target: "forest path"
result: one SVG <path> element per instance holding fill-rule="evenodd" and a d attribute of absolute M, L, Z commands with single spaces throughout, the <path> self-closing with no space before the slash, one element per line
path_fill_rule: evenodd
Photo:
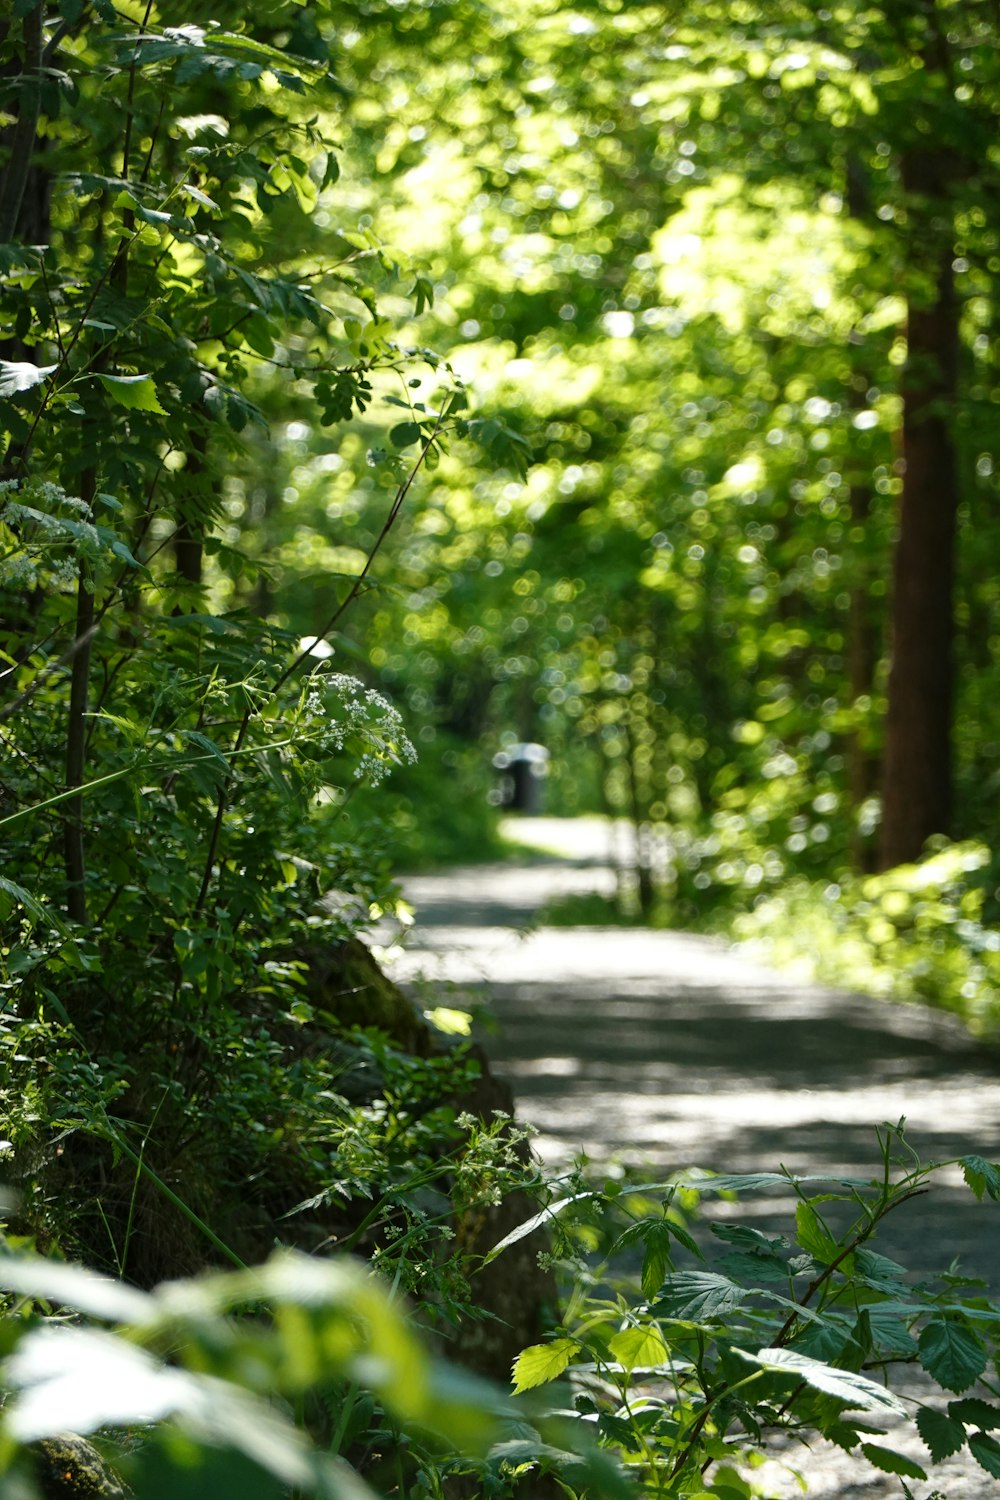
<path fill-rule="evenodd" d="M 496 1069 L 514 1086 L 520 1118 L 538 1128 L 536 1147 L 549 1168 L 560 1169 L 583 1150 L 595 1164 L 647 1168 L 656 1175 L 692 1164 L 727 1171 L 774 1169 L 871 1176 L 877 1171 L 876 1124 L 906 1117 L 908 1139 L 924 1160 L 945 1160 L 973 1152 L 1000 1161 L 1000 1061 L 949 1016 L 820 988 L 768 970 L 722 941 L 681 933 L 612 928 L 534 927 L 538 909 L 555 895 L 614 889 L 607 828 L 599 820 L 522 821 L 519 836 L 557 853 L 411 878 L 405 884 L 417 918 L 404 949 L 389 952 L 389 972 L 430 1006 L 487 1002 L 497 1027 L 478 1031 Z M 956 1257 L 1000 1294 L 1000 1205 L 976 1202 L 954 1167 L 934 1178 L 933 1190 L 888 1219 L 875 1247 L 919 1273 L 942 1271 Z M 755 1475 L 773 1497 L 802 1495 L 790 1465 L 807 1475 L 810 1500 L 900 1500 L 900 1482 L 820 1440 L 807 1452 L 793 1446 Z M 1000 1490 L 965 1450 L 910 1486 L 916 1500 L 982 1500 Z M 741 1221 L 775 1233 L 788 1230 L 795 1200 L 790 1196 L 747 1198 L 738 1210 Z M 884 1440 L 926 1467 L 928 1454 L 911 1428 L 890 1427 Z M 704 1215 L 732 1216 L 733 1206 L 704 1200 Z M 927 1399 L 917 1379 L 907 1394 Z"/>
<path fill-rule="evenodd" d="M 497 1026 L 477 1032 L 496 1069 L 515 1089 L 520 1117 L 538 1129 L 536 1148 L 549 1167 L 562 1168 L 582 1151 L 595 1162 L 664 1171 L 692 1165 L 727 1171 L 774 1169 L 869 1176 L 877 1170 L 876 1125 L 906 1117 L 908 1138 L 923 1160 L 944 1160 L 972 1152 L 1000 1161 L 1000 1062 L 948 1015 L 825 989 L 767 969 L 718 938 L 640 929 L 534 927 L 537 910 L 554 895 L 612 888 L 607 825 L 600 819 L 539 819 L 513 824 L 518 837 L 559 853 L 544 855 L 526 848 L 524 859 L 409 878 L 404 887 L 417 915 L 405 948 L 390 957 L 390 972 L 403 983 L 432 982 L 428 1004 L 487 1004 Z M 918 1204 L 886 1225 L 882 1245 L 921 1271 L 943 1269 L 956 1256 L 1000 1294 L 1000 1208 L 977 1203 L 952 1168 Z M 762 1226 L 784 1224 L 790 1200 L 754 1200 Z"/>

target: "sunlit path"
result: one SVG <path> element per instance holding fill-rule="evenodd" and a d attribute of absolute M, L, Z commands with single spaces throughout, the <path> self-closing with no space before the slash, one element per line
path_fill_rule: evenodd
<path fill-rule="evenodd" d="M 418 917 L 405 951 L 391 960 L 396 977 L 457 986 L 462 997 L 488 1001 L 498 1029 L 482 1033 L 485 1047 L 517 1093 L 522 1117 L 537 1127 L 539 1153 L 556 1168 L 582 1152 L 592 1159 L 663 1170 L 691 1164 L 730 1170 L 788 1167 L 794 1170 L 870 1173 L 875 1163 L 874 1125 L 906 1117 L 909 1137 L 923 1158 L 940 1160 L 975 1151 L 995 1160 L 1000 1154 L 1000 1070 L 950 1016 L 812 987 L 764 968 L 717 939 L 639 930 L 536 928 L 530 922 L 541 903 L 556 893 L 610 888 L 612 871 L 602 856 L 608 836 L 594 819 L 561 827 L 541 818 L 534 826 L 540 844 L 562 844 L 573 853 L 563 860 L 461 870 L 412 879 L 407 888 Z M 966 1267 L 1000 1283 L 995 1215 L 972 1200 L 957 1171 L 920 1205 L 921 1267 L 941 1268 L 957 1255 Z M 913 1224 L 887 1225 L 887 1254 L 895 1237 L 912 1242 Z"/>
<path fill-rule="evenodd" d="M 418 917 L 406 948 L 390 960 L 397 979 L 427 986 L 427 1004 L 487 1001 L 498 1026 L 481 1037 L 496 1066 L 514 1084 L 521 1118 L 538 1128 L 537 1150 L 557 1170 L 583 1151 L 596 1163 L 644 1166 L 657 1174 L 690 1164 L 732 1171 L 775 1168 L 870 1175 L 876 1170 L 875 1124 L 906 1117 L 908 1137 L 924 1159 L 949 1159 L 972 1151 L 1000 1160 L 1000 1067 L 948 1016 L 809 986 L 763 968 L 721 942 L 688 934 L 612 929 L 558 929 L 533 926 L 538 906 L 555 895 L 612 888 L 607 831 L 594 819 L 563 825 L 541 818 L 526 826 L 540 848 L 565 850 L 562 859 L 451 871 L 406 883 Z M 942 1271 L 955 1259 L 1000 1289 L 1000 1209 L 974 1200 L 956 1170 L 936 1177 L 933 1191 L 884 1224 L 878 1248 L 919 1272 Z M 777 1500 L 802 1494 L 793 1467 L 807 1474 L 811 1500 L 896 1500 L 900 1484 L 819 1439 L 808 1452 L 792 1447 L 755 1476 Z M 936 1487 L 951 1500 L 978 1500 L 995 1486 L 966 1452 L 933 1469 L 933 1482 L 913 1487 L 921 1497 Z M 794 1205 L 790 1196 L 752 1199 L 752 1216 L 740 1208 L 740 1222 L 786 1231 Z M 921 1443 L 907 1426 L 892 1426 L 885 1439 L 919 1463 L 927 1463 Z M 734 1206 L 715 1203 L 707 1212 L 729 1216 Z M 916 1375 L 910 1395 L 926 1395 Z"/>

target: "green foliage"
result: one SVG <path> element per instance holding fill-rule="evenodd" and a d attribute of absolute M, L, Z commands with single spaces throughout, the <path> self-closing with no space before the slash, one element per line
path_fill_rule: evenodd
<path fill-rule="evenodd" d="M 671 1185 L 616 1184 L 581 1201 L 586 1216 L 575 1224 L 560 1220 L 576 1283 L 559 1329 L 550 1341 L 524 1351 L 514 1366 L 514 1390 L 527 1393 L 554 1382 L 551 1409 L 574 1409 L 581 1429 L 594 1431 L 642 1491 L 673 1496 L 751 1496 L 753 1463 L 780 1439 L 805 1445 L 821 1434 L 881 1471 L 926 1480 L 925 1467 L 891 1445 L 905 1425 L 914 1424 L 934 1464 L 966 1447 L 977 1463 L 993 1474 L 993 1431 L 1000 1422 L 995 1379 L 1000 1309 L 986 1298 L 981 1284 L 951 1273 L 939 1283 L 920 1278 L 871 1248 L 888 1213 L 909 1212 L 946 1164 L 924 1166 L 913 1159 L 900 1124 L 880 1131 L 881 1165 L 872 1180 L 801 1178 L 788 1173 L 734 1175 L 688 1174 Z M 751 1206 L 740 1204 L 739 1217 L 707 1222 L 724 1254 L 713 1259 L 692 1215 L 705 1196 L 747 1194 L 778 1188 L 798 1198 L 793 1232 L 767 1234 L 751 1226 Z M 934 1395 L 897 1394 L 894 1386 L 916 1362 L 938 1388 Z M 978 1383 L 983 1395 L 946 1398 Z"/>
<path fill-rule="evenodd" d="M 915 999 L 955 1012 L 977 1031 L 989 1033 L 997 1028 L 1000 979 L 997 936 L 986 916 L 996 902 L 991 853 L 982 843 L 942 845 L 919 863 L 862 879 L 843 877 L 836 884 L 793 882 L 735 921 L 736 934 L 756 944 L 775 961 L 795 964 L 814 977 L 888 997 Z M 979 1178 L 979 1192 L 991 1178 Z"/>

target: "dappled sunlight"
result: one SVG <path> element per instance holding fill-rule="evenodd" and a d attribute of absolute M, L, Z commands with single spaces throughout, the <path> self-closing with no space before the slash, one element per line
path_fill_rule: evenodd
<path fill-rule="evenodd" d="M 769 1168 L 866 1176 L 875 1170 L 874 1126 L 906 1117 L 908 1138 L 925 1159 L 948 1160 L 974 1149 L 989 1157 L 1000 1154 L 1000 1080 L 989 1053 L 952 1017 L 916 1006 L 893 1004 L 814 985 L 771 968 L 720 938 L 634 928 L 546 928 L 531 925 L 536 908 L 558 892 L 606 889 L 615 872 L 606 861 L 610 828 L 600 819 L 573 821 L 539 818 L 518 822 L 517 833 L 537 848 L 564 848 L 567 858 L 454 870 L 406 883 L 417 917 L 405 947 L 387 956 L 396 980 L 449 985 L 471 1005 L 486 1003 L 496 1021 L 481 1037 L 496 1066 L 515 1086 L 520 1116 L 539 1131 L 534 1145 L 549 1167 L 564 1171 L 581 1152 L 594 1163 L 663 1174 L 692 1164 L 724 1171 Z M 956 1171 L 941 1178 L 923 1217 L 929 1266 L 955 1255 L 984 1275 L 995 1276 L 994 1241 Z M 779 1222 L 780 1196 L 758 1200 L 762 1222 Z"/>

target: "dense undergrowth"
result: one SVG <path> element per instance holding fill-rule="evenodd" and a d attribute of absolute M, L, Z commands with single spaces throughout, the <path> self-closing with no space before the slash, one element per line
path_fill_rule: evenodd
<path fill-rule="evenodd" d="M 1000 1476 L 997 1308 L 956 1271 L 925 1284 L 871 1249 L 878 1227 L 933 1179 L 888 1128 L 870 1181 L 823 1184 L 780 1174 L 623 1189 L 585 1178 L 546 1184 L 473 1046 L 440 1033 L 381 977 L 361 939 L 397 902 L 395 869 L 492 849 L 488 764 L 466 746 L 498 674 L 509 710 L 530 719 L 531 624 L 550 614 L 550 705 L 577 700 L 571 677 L 583 671 L 605 753 L 620 750 L 629 714 L 600 729 L 609 671 L 618 707 L 657 662 L 619 673 L 616 653 L 647 653 L 650 622 L 629 623 L 606 661 L 604 539 L 571 498 L 584 468 L 560 492 L 597 544 L 600 612 L 591 612 L 586 583 L 530 573 L 531 535 L 495 526 L 527 492 L 528 446 L 497 411 L 473 415 L 463 384 L 417 332 L 439 289 L 406 254 L 389 250 L 338 185 L 345 88 L 329 68 L 331 47 L 403 46 L 406 26 L 355 32 L 356 8 L 273 4 L 252 20 L 224 0 L 206 25 L 165 24 L 154 10 L 24 2 L 0 26 L 3 469 L 0 473 L 0 838 L 0 1162 L 3 1177 L 0 1480 L 5 1500 L 114 1496 L 130 1485 L 139 1500 L 397 1496 L 399 1500 L 654 1495 L 742 1500 L 771 1433 L 823 1434 L 905 1481 L 920 1467 L 867 1429 L 878 1414 L 912 1418 L 932 1459 L 966 1448 L 988 1474 Z M 985 1018 L 995 962 L 973 852 L 942 853 L 933 873 L 859 886 L 865 942 L 927 991 L 946 984 Z M 821 868 L 820 824 L 791 806 L 807 794 L 817 818 L 836 793 L 782 780 L 784 759 L 744 715 L 726 844 L 677 866 L 677 914 L 742 886 L 777 899 L 779 867 L 749 853 L 753 805 L 739 778 L 759 774 L 804 874 Z M 722 1261 L 704 1268 L 692 1225 L 699 1195 L 771 1185 L 797 1199 L 787 1243 L 733 1218 Z M 742 415 L 712 395 L 714 456 L 692 485 L 724 486 Z M 427 475 L 429 496 L 392 579 L 379 577 L 383 549 Z M 679 745 L 678 808 L 723 748 L 700 735 Z M 456 522 L 438 483 L 466 477 L 482 455 L 489 475 Z M 971 1153 L 962 1168 L 987 1213 L 1000 1193 L 1000 1170 Z M 509 553 L 519 611 L 509 623 L 471 587 L 480 570 L 498 600 Z M 938 1406 L 886 1393 L 914 1363 L 939 1384 Z M 470 622 L 440 656 L 446 572 Z M 651 595 L 673 597 L 667 550 L 649 527 Z M 706 323 L 697 351 L 746 370 L 743 352 Z M 819 407 L 801 389 L 786 419 L 811 434 Z M 686 606 L 706 550 L 699 542 L 680 597 L 687 620 L 713 616 Z M 415 729 L 420 765 L 397 700 L 440 720 Z M 296 520 L 298 501 L 321 504 L 323 535 Z M 793 688 L 782 679 L 765 687 L 780 718 Z M 634 593 L 631 533 L 617 577 Z M 399 772 L 397 801 L 383 799 L 383 777 Z M 381 132 L 384 99 L 358 134 Z M 741 703 L 749 670 L 730 659 Z M 722 715 L 709 736 L 737 743 Z M 625 1255 L 622 1277 L 594 1257 Z M 402 679 L 413 656 L 427 684 Z"/>

